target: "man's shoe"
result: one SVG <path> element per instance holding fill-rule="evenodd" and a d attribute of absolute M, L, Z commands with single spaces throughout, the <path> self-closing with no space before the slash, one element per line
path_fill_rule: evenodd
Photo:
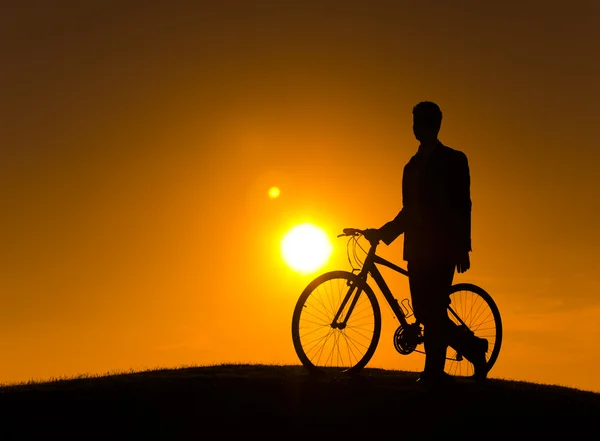
<path fill-rule="evenodd" d="M 450 375 L 443 371 L 437 372 L 433 372 L 423 371 L 417 380 L 417 384 L 424 387 L 431 388 L 435 388 L 442 387 L 454 384 L 456 381 L 454 377 Z"/>
<path fill-rule="evenodd" d="M 471 359 L 471 361 L 474 367 L 474 378 L 477 382 L 482 383 L 486 380 L 488 371 L 487 366 L 486 354 L 488 350 L 489 345 L 487 339 L 475 337 Z"/>

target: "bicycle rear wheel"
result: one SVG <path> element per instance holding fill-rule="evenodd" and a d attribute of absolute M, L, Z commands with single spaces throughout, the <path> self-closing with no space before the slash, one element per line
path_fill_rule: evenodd
<path fill-rule="evenodd" d="M 355 374 L 366 365 L 371 358 L 377 346 L 381 330 L 381 312 L 376 298 L 371 288 L 354 274 L 346 271 L 332 271 L 317 277 L 304 290 L 297 301 L 292 320 L 292 337 L 295 350 L 302 364 L 311 371 L 336 370 Z M 356 300 L 354 307 L 344 326 L 339 326 L 333 323 L 335 316 L 347 295 L 351 295 L 342 312 L 338 321 L 343 321 L 348 314 L 350 305 Z"/>
<path fill-rule="evenodd" d="M 484 289 L 472 284 L 462 283 L 451 286 L 450 307 L 459 316 L 462 323 L 449 311 L 449 316 L 454 323 L 460 325 L 464 323 L 477 337 L 488 339 L 488 351 L 486 355 L 488 373 L 497 360 L 500 351 L 502 340 L 502 324 L 498 307 L 490 295 Z M 456 352 L 453 348 L 449 346 L 447 353 L 446 372 L 455 376 L 474 376 L 474 369 L 472 364 Z"/>

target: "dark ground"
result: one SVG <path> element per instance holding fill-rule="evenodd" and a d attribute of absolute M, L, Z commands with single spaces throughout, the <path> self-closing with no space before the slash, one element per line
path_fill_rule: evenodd
<path fill-rule="evenodd" d="M 357 377 L 337 376 L 315 378 L 299 366 L 221 365 L 217 366 L 152 371 L 95 378 L 77 379 L 0 388 L 0 440 L 41 439 L 111 440 L 237 439 L 241 437 L 276 439 L 325 439 L 333 436 L 354 439 L 370 437 L 397 439 L 484 439 L 556 439 L 560 436 L 596 439 L 600 425 L 600 394 L 561 387 L 492 379 L 482 387 L 465 378 L 443 391 L 427 391 L 415 385 L 416 373 L 366 369 Z"/>

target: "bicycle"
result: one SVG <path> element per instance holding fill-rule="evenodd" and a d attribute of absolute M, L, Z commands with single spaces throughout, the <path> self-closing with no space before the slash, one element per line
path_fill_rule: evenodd
<path fill-rule="evenodd" d="M 394 347 L 402 355 L 425 351 L 416 350 L 423 342 L 423 328 L 416 319 L 409 323 L 409 318 L 414 316 L 409 299 L 405 298 L 400 302 L 394 297 L 377 266 L 382 265 L 406 276 L 409 271 L 375 254 L 379 240 L 369 240 L 370 248 L 367 252 L 358 242 L 364 231 L 356 228 L 346 228 L 338 237 L 350 237 L 346 251 L 353 271 L 340 270 L 327 272 L 317 277 L 308 284 L 301 294 L 294 309 L 292 321 L 292 337 L 295 350 L 303 366 L 313 372 L 325 373 L 331 370 L 354 374 L 366 366 L 372 357 L 379 343 L 381 331 L 381 311 L 376 295 L 367 280 L 369 274 L 376 283 L 399 323 L 393 338 Z M 490 295 L 481 287 L 468 283 L 458 283 L 451 286 L 450 294 L 449 317 L 465 331 L 487 339 L 489 346 L 486 358 L 488 373 L 497 360 L 502 342 L 502 324 L 498 307 Z M 473 365 L 459 352 L 449 345 L 445 371 L 452 376 L 472 377 L 474 373 Z M 366 254 L 363 262 L 357 257 L 356 246 L 361 248 Z M 350 257 L 351 241 L 354 258 L 359 267 L 355 268 Z"/>

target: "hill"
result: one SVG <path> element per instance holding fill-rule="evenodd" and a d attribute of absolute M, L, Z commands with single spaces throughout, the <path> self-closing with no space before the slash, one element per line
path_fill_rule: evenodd
<path fill-rule="evenodd" d="M 481 387 L 466 378 L 441 391 L 427 391 L 415 384 L 417 373 L 366 368 L 359 376 L 350 377 L 345 375 L 313 376 L 300 366 L 218 365 L 211 366 L 151 371 L 0 387 L 0 440 L 43 439 L 62 439 L 159 440 L 255 437 L 270 439 L 320 439 L 334 435 L 352 439 L 386 435 L 398 439 L 519 439 L 567 436 L 571 439 L 587 433 L 597 433 L 597 421 L 600 416 L 600 394 L 562 387 L 493 379 Z"/>

